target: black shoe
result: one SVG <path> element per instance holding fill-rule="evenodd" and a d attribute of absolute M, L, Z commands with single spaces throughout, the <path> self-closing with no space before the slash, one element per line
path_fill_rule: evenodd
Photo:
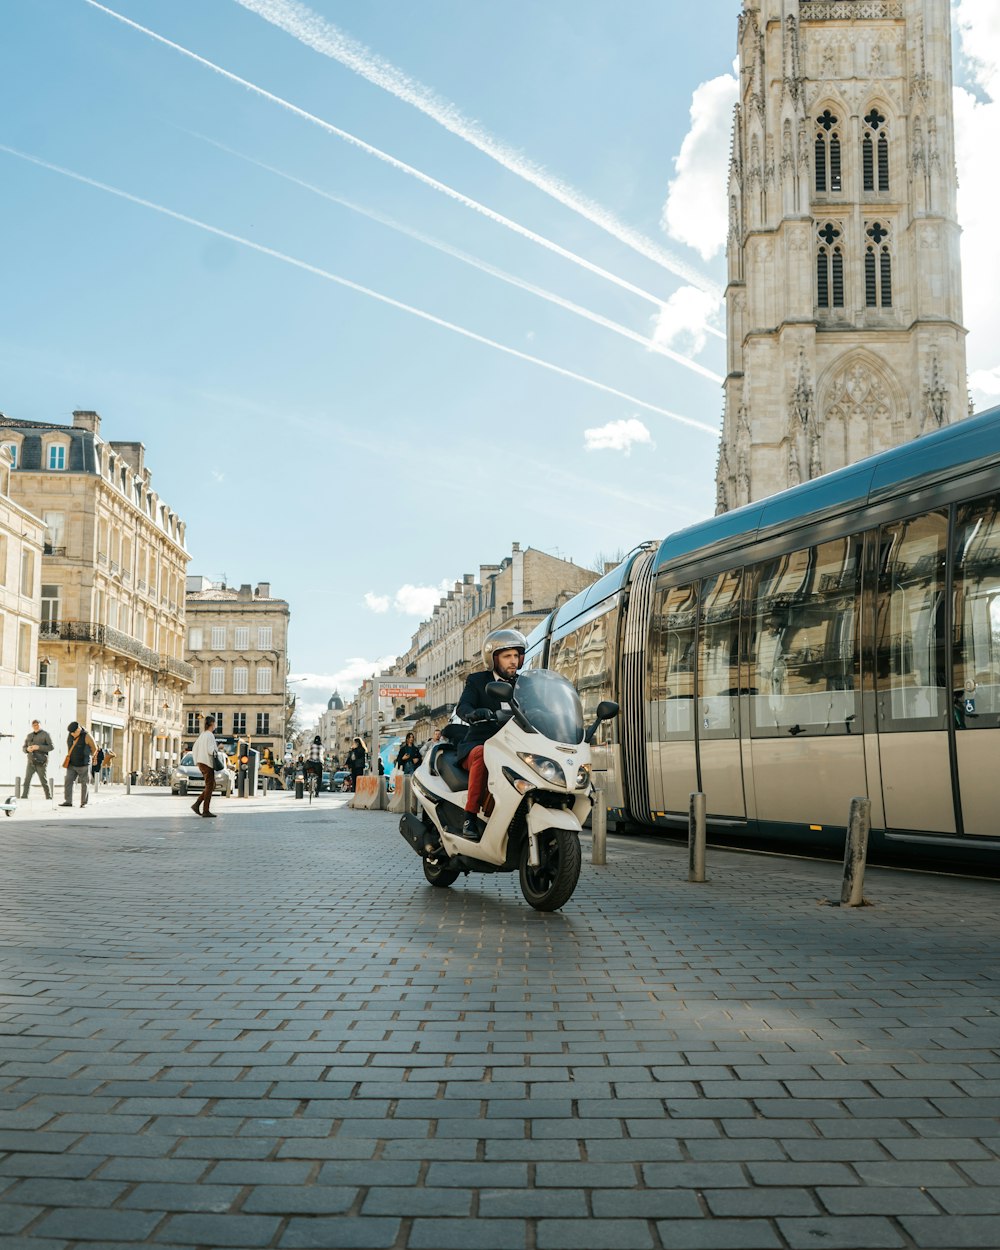
<path fill-rule="evenodd" d="M 202 811 L 200 815 L 204 818 L 216 818 L 216 814 L 209 811 Z"/>
<path fill-rule="evenodd" d="M 468 813 L 463 825 L 462 836 L 474 840 L 478 840 L 480 833 L 478 821 L 476 817 Z"/>
<path fill-rule="evenodd" d="M 64 802 L 60 804 L 58 806 L 71 808 L 74 805 L 70 802 Z"/>

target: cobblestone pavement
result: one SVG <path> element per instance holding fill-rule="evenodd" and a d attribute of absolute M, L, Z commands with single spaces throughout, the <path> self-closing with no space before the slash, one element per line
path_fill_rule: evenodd
<path fill-rule="evenodd" d="M 561 914 L 533 913 L 508 875 L 474 877 L 447 890 L 431 889 L 389 814 L 350 811 L 332 797 L 307 812 L 249 813 L 227 805 L 216 823 L 191 817 L 4 822 L 0 965 L 0 1230 L 6 1250 L 93 1247 L 391 1247 L 397 1250 L 609 1250 L 613 1248 L 996 1247 L 1000 1244 L 1000 884 L 870 870 L 871 908 L 849 911 L 825 905 L 840 892 L 838 866 L 709 850 L 709 884 L 686 884 L 686 848 L 611 839 L 608 868 L 585 867 L 578 892 Z"/>

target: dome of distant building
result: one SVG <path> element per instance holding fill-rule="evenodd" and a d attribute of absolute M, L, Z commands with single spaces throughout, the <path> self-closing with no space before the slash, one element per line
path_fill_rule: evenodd
<path fill-rule="evenodd" d="M 335 711 L 344 710 L 344 703 L 339 693 L 335 691 L 330 698 L 328 704 L 328 710 Z"/>

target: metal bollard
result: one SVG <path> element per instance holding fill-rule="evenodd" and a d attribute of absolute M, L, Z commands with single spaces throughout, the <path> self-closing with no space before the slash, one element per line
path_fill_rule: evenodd
<path fill-rule="evenodd" d="M 604 867 L 607 863 L 607 808 L 603 788 L 603 779 L 594 776 L 593 781 L 594 800 L 591 815 L 592 849 L 592 864 Z"/>
<path fill-rule="evenodd" d="M 413 794 L 412 778 L 411 774 L 404 774 L 402 782 L 403 792 L 403 814 L 409 814 L 414 811 Z"/>
<path fill-rule="evenodd" d="M 689 863 L 688 881 L 692 883 L 702 883 L 706 881 L 705 870 L 706 848 L 706 814 L 707 806 L 706 795 L 702 792 L 694 792 L 690 794 L 689 807 L 688 836 Z"/>
<path fill-rule="evenodd" d="M 870 801 L 866 796 L 853 797 L 851 801 L 844 859 L 844 872 L 840 903 L 844 906 L 856 907 L 864 904 L 863 892 L 868 838 L 870 827 Z"/>

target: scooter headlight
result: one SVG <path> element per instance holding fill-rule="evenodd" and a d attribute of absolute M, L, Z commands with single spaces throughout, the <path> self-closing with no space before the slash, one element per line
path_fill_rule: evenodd
<path fill-rule="evenodd" d="M 529 752 L 518 752 L 518 756 L 544 780 L 551 785 L 566 787 L 566 780 L 562 769 L 558 762 L 550 758 Z"/>
<path fill-rule="evenodd" d="M 588 763 L 579 767 L 576 778 L 576 789 L 582 789 L 586 788 L 590 781 L 591 767 Z"/>
<path fill-rule="evenodd" d="M 515 789 L 522 796 L 531 791 L 536 789 L 535 784 L 519 775 L 505 765 L 502 770 L 503 774 L 506 779 Z"/>

